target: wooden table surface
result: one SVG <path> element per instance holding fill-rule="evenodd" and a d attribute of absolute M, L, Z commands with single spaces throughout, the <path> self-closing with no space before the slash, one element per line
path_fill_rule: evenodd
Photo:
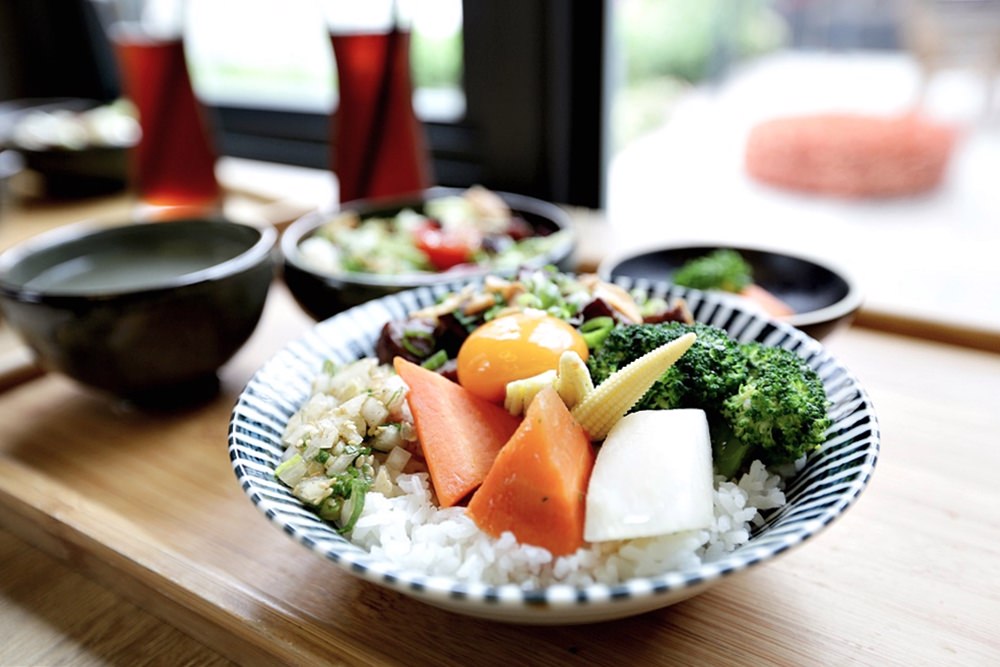
<path fill-rule="evenodd" d="M 260 325 L 246 347 L 221 371 L 222 393 L 208 404 L 181 413 L 148 413 L 98 396 L 57 375 L 42 375 L 3 390 L 0 402 L 0 665 L 275 664 L 589 664 L 1000 665 L 1000 518 L 996 478 L 1000 465 L 1000 354 L 857 326 L 835 333 L 825 343 L 859 377 L 874 401 L 883 433 L 882 454 L 870 486 L 851 510 L 818 537 L 777 561 L 725 581 L 689 601 L 634 618 L 591 626 L 521 627 L 459 617 L 357 580 L 304 549 L 266 521 L 238 488 L 225 451 L 229 413 L 242 386 L 263 361 L 312 325 L 277 282 Z M 43 207 L 12 212 L 0 226 L 0 246 L 80 215 L 82 208 Z M 118 209 L 124 202 L 114 199 L 93 204 L 95 213 Z"/>

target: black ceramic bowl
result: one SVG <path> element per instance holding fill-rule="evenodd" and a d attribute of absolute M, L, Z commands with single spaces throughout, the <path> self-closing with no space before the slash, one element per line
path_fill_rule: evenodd
<path fill-rule="evenodd" d="M 259 321 L 274 274 L 276 231 L 222 220 L 188 219 L 156 223 L 129 223 L 111 226 L 82 223 L 54 230 L 14 246 L 0 255 L 0 306 L 10 325 L 33 350 L 41 366 L 68 376 L 88 386 L 142 403 L 180 402 L 218 387 L 216 372 L 246 342 Z"/>
<path fill-rule="evenodd" d="M 51 128 L 45 137 L 36 137 L 31 145 L 21 142 L 16 131 L 20 123 L 39 113 L 51 114 L 60 113 L 80 115 L 108 108 L 104 102 L 80 98 L 43 98 L 18 100 L 0 104 L 0 142 L 23 156 L 24 166 L 40 176 L 45 195 L 54 198 L 74 198 L 106 194 L 123 190 L 127 186 L 128 170 L 128 153 L 135 140 L 120 138 L 124 143 L 94 143 L 99 138 L 90 136 L 86 145 L 72 146 L 59 145 Z"/>
<path fill-rule="evenodd" d="M 17 152 L 9 150 L 0 149 L 0 218 L 4 213 L 6 208 L 9 204 L 10 188 L 10 181 L 23 169 L 23 159 Z"/>
<path fill-rule="evenodd" d="M 68 198 L 85 197 L 113 193 L 124 189 L 127 184 L 127 171 L 128 149 L 124 147 L 106 146 L 94 146 L 80 149 L 16 149 L 23 155 L 26 167 L 43 176 L 46 195 L 55 198 Z"/>
<path fill-rule="evenodd" d="M 499 272 L 488 268 L 435 273 L 413 273 L 394 275 L 366 273 L 329 273 L 314 269 L 305 262 L 299 250 L 300 244 L 313 234 L 335 214 L 344 211 L 356 211 L 363 217 L 390 217 L 407 208 L 421 212 L 425 202 L 431 199 L 460 194 L 463 190 L 439 187 L 427 190 L 417 195 L 391 199 L 367 200 L 348 203 L 336 211 L 324 210 L 311 212 L 291 224 L 282 234 L 283 277 L 291 292 L 302 308 L 317 320 L 323 320 L 346 309 L 373 299 L 412 288 Z M 535 267 L 551 264 L 570 271 L 575 244 L 569 214 L 554 204 L 521 195 L 497 192 L 514 214 L 520 216 L 540 234 L 568 231 L 566 241 L 556 246 L 548 253 L 535 258 L 528 266 Z"/>
<path fill-rule="evenodd" d="M 786 322 L 817 339 L 823 338 L 839 327 L 848 325 L 864 299 L 859 287 L 845 270 L 822 260 L 800 256 L 773 249 L 725 246 L 739 252 L 751 267 L 755 282 L 782 300 L 794 310 L 796 314 L 783 318 Z M 675 272 L 688 261 L 705 255 L 724 246 L 692 245 L 677 245 L 613 257 L 601 263 L 597 272 L 604 278 L 610 280 L 625 277 L 633 279 L 670 282 Z"/>

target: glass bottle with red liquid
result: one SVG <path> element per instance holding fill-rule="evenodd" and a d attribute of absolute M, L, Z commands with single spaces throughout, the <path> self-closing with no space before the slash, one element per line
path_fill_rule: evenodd
<path fill-rule="evenodd" d="M 331 125 L 331 163 L 339 181 L 340 201 L 391 196 L 419 191 L 432 185 L 432 172 L 424 129 L 414 112 L 412 101 L 413 89 L 410 68 L 410 30 L 404 26 L 395 2 L 370 2 L 360 3 L 331 0 L 325 4 L 327 23 L 335 60 L 339 86 L 339 101 Z"/>
<path fill-rule="evenodd" d="M 195 94 L 188 71 L 183 42 L 183 0 L 154 3 L 161 13 L 165 5 L 171 8 L 166 14 L 150 17 L 149 12 L 142 13 L 142 2 L 121 3 L 137 13 L 131 16 L 123 10 L 109 29 L 117 58 L 124 92 L 136 106 L 142 135 L 131 156 L 131 180 L 138 199 L 156 217 L 213 211 L 221 202 L 221 190 L 215 174 L 217 155 L 211 139 L 211 129 L 202 106 Z"/>

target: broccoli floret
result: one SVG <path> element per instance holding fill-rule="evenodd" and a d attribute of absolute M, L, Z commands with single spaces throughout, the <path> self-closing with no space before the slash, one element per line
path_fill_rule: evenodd
<path fill-rule="evenodd" d="M 587 361 L 594 383 L 598 384 L 614 372 L 644 354 L 689 332 L 694 332 L 697 337 L 695 343 L 654 385 L 632 410 L 681 408 L 720 405 L 725 398 L 735 393 L 746 376 L 748 362 L 739 345 L 723 329 L 702 323 L 670 323 L 627 325 L 615 328 Z"/>
<path fill-rule="evenodd" d="M 831 422 L 828 415 L 828 400 L 820 378 L 808 365 L 793 352 L 780 348 L 768 347 L 756 342 L 743 345 L 748 364 L 748 374 L 738 391 L 723 401 L 721 414 L 731 430 L 732 435 L 747 455 L 759 458 L 767 465 L 779 465 L 793 462 L 822 444 Z"/>
<path fill-rule="evenodd" d="M 709 422 L 715 471 L 729 479 L 758 459 L 769 465 L 780 465 L 793 462 L 821 444 L 830 425 L 827 396 L 819 376 L 794 352 L 753 342 L 741 344 L 732 339 L 723 329 L 701 323 L 671 323 L 616 326 L 586 362 L 596 386 L 617 370 L 646 353 L 691 331 L 697 334 L 696 342 L 653 386 L 631 410 L 698 408 L 705 411 Z"/>
<path fill-rule="evenodd" d="M 714 289 L 737 293 L 752 282 L 752 268 L 737 251 L 730 249 L 718 249 L 704 256 L 693 259 L 685 263 L 672 277 L 673 284 L 703 290 Z"/>
<path fill-rule="evenodd" d="M 753 447 L 738 439 L 728 421 L 724 418 L 718 409 L 708 413 L 709 427 L 715 473 L 730 480 L 754 460 L 747 457 L 752 453 Z"/>

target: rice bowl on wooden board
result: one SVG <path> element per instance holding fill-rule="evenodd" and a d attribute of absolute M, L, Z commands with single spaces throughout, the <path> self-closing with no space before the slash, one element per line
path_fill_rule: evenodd
<path fill-rule="evenodd" d="M 756 341 L 795 352 L 819 375 L 831 401 L 826 439 L 780 487 L 763 470 L 715 489 L 716 520 L 707 538 L 676 545 L 677 539 L 651 540 L 646 551 L 622 550 L 611 558 L 597 546 L 551 562 L 551 555 L 516 546 L 518 555 L 505 559 L 499 551 L 513 546 L 500 540 L 484 540 L 459 507 L 436 511 L 453 513 L 420 524 L 420 534 L 433 536 L 418 544 L 413 540 L 412 517 L 434 515 L 425 507 L 430 493 L 425 477 L 405 474 L 398 481 L 409 490 L 405 496 L 386 497 L 384 504 L 367 503 L 350 541 L 332 523 L 323 520 L 274 476 L 286 453 L 282 437 L 289 423 L 308 401 L 318 372 L 327 361 L 343 365 L 371 355 L 384 323 L 433 304 L 461 285 L 439 285 L 396 294 L 359 306 L 318 324 L 302 338 L 291 343 L 253 376 L 233 409 L 228 448 L 236 476 L 250 499 L 269 519 L 301 543 L 356 576 L 454 612 L 507 622 L 537 624 L 567 624 L 612 620 L 659 608 L 692 596 L 727 577 L 769 561 L 821 531 L 850 507 L 867 485 L 877 459 L 880 436 L 873 406 L 857 380 L 814 339 L 791 327 L 705 293 L 687 290 L 684 296 L 696 320 L 723 328 L 737 341 Z M 677 294 L 665 282 L 636 285 L 625 279 L 619 283 L 668 300 Z M 530 563 L 534 556 L 551 564 Z"/>

